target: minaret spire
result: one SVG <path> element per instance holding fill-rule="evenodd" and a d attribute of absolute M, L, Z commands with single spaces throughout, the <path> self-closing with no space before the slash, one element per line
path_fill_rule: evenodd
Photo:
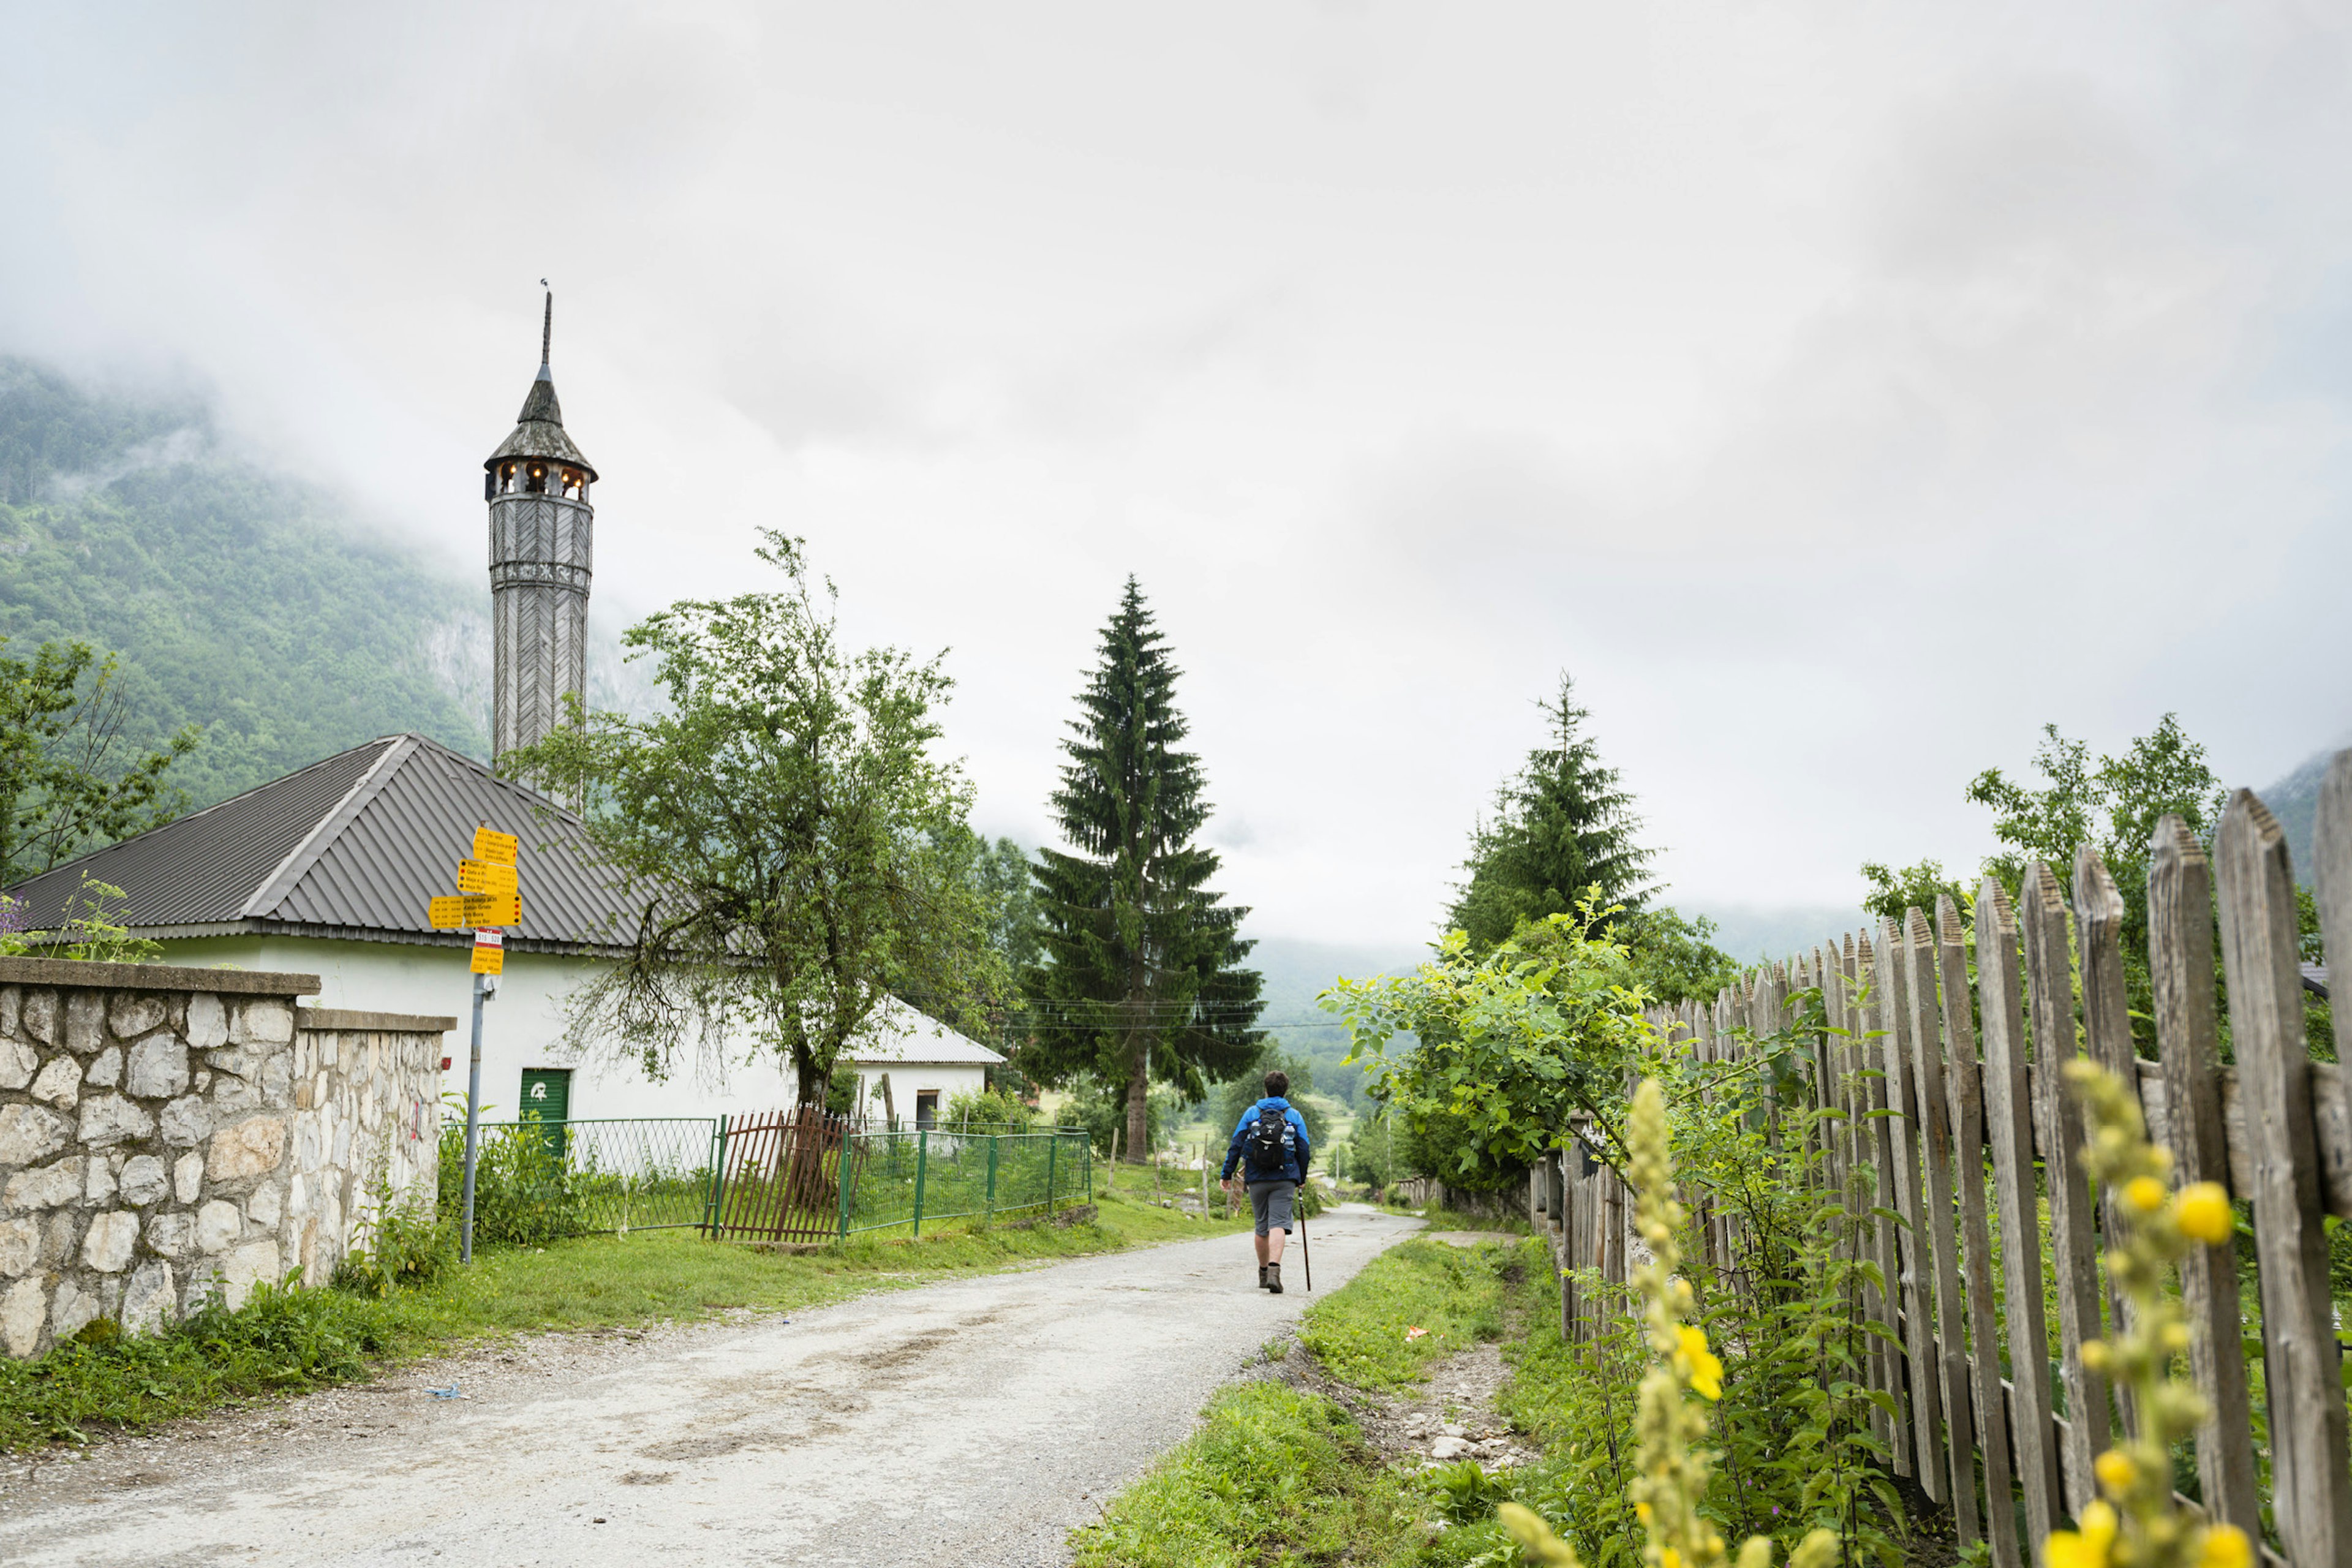
<path fill-rule="evenodd" d="M 543 376 L 550 374 L 551 335 L 551 288 L 547 288 L 542 331 L 542 351 L 541 370 Z M 547 287 L 547 279 L 541 279 L 543 288 Z"/>

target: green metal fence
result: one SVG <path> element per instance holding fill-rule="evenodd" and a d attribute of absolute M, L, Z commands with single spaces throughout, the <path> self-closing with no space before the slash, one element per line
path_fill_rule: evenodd
<path fill-rule="evenodd" d="M 575 1236 L 704 1226 L 716 1194 L 717 1120 L 703 1118 L 512 1121 L 481 1124 L 477 1178 L 477 1227 L 541 1236 Z M 445 1189 L 462 1162 L 464 1126 L 445 1122 L 441 1154 Z"/>
<path fill-rule="evenodd" d="M 1043 1213 L 1091 1200 L 1091 1150 L 1085 1130 L 1065 1128 L 1017 1132 L 982 1132 L 934 1129 L 850 1134 L 843 1150 L 839 1236 L 906 1226 L 919 1237 L 924 1224 L 967 1217 L 989 1218 Z"/>

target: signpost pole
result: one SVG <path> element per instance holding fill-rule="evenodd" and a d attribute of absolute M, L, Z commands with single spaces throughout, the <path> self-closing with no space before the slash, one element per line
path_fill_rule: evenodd
<path fill-rule="evenodd" d="M 482 1057 L 483 1005 L 488 994 L 489 975 L 476 973 L 473 978 L 472 1025 L 463 1176 L 463 1214 L 461 1232 L 461 1260 L 467 1265 L 472 1261 L 478 1129 L 479 1096 Z"/>

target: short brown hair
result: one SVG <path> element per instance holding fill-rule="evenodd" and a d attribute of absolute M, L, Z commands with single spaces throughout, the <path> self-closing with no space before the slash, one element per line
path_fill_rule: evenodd
<path fill-rule="evenodd" d="M 1286 1097 L 1290 1083 L 1285 1072 L 1277 1069 L 1266 1073 L 1263 1081 L 1267 1096 L 1277 1098 Z"/>

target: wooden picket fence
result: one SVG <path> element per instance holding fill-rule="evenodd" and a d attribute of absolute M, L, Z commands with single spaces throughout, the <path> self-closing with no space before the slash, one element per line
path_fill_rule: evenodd
<path fill-rule="evenodd" d="M 1949 1512 L 1961 1542 L 1987 1542 L 1998 1568 L 2021 1568 L 2019 1515 L 2033 1547 L 2097 1495 L 2092 1462 L 2118 1427 L 2109 1389 L 2081 1354 L 2118 1304 L 2103 1276 L 2104 1230 L 2082 1163 L 2083 1114 L 2054 1068 L 2079 1051 L 2137 1083 L 2153 1139 L 2171 1148 L 2181 1181 L 2215 1180 L 2251 1207 L 2261 1297 L 2256 1321 L 2242 1323 L 2236 1244 L 2200 1249 L 2183 1271 L 2191 1375 L 2213 1410 L 2194 1441 L 2202 1506 L 2265 1544 L 2265 1560 L 2294 1568 L 2352 1566 L 2352 1461 L 2324 1219 L 2352 1219 L 2352 1081 L 2336 1064 L 2308 1059 L 2293 873 L 2280 825 L 2253 795 L 2233 796 L 2208 851 L 2177 817 L 2164 818 L 2151 846 L 2148 943 L 2159 1060 L 2135 1057 L 2120 939 L 2125 904 L 2095 853 L 2078 855 L 2068 891 L 2046 865 L 2029 868 L 2018 906 L 1989 878 L 1974 905 L 1974 981 L 1963 914 L 1952 900 L 1749 973 L 1714 1001 L 1653 1015 L 1674 1046 L 1705 1061 L 1739 1060 L 1795 1022 L 1791 996 L 1818 986 L 1830 1028 L 1814 1032 L 1802 1077 L 1815 1105 L 1845 1112 L 1825 1122 L 1824 1176 L 1839 1189 L 1859 1163 L 1874 1177 L 1872 1204 L 1901 1216 L 1864 1222 L 1864 1243 L 1896 1300 L 1863 1303 L 1898 1340 L 1867 1359 L 1867 1377 L 1901 1415 L 1873 1412 L 1895 1468 Z M 1531 1180 L 1530 1205 L 1567 1269 L 1596 1271 L 1601 1290 L 1563 1275 L 1563 1331 L 1580 1340 L 1622 1306 L 1631 1237 L 1631 1194 L 1572 1129 Z M 2324 938 L 2332 952 L 2352 956 L 2352 751 L 2335 757 L 2318 804 L 2314 856 Z M 1738 1289 L 1742 1241 L 1734 1222 L 1689 1192 L 1703 1255 Z M 2221 1064 L 2214 961 L 2215 896 L 2234 1065 Z M 2054 1268 L 2058 1356 L 2047 1354 L 2044 1252 Z M 2338 1057 L 2352 1062 L 2352 1005 L 2332 1007 Z M 2269 1485 L 2263 1489 L 2252 1418 L 2258 1403 L 2266 1418 Z M 2259 1343 L 2263 1377 L 2252 1386 L 2246 1348 Z"/>

